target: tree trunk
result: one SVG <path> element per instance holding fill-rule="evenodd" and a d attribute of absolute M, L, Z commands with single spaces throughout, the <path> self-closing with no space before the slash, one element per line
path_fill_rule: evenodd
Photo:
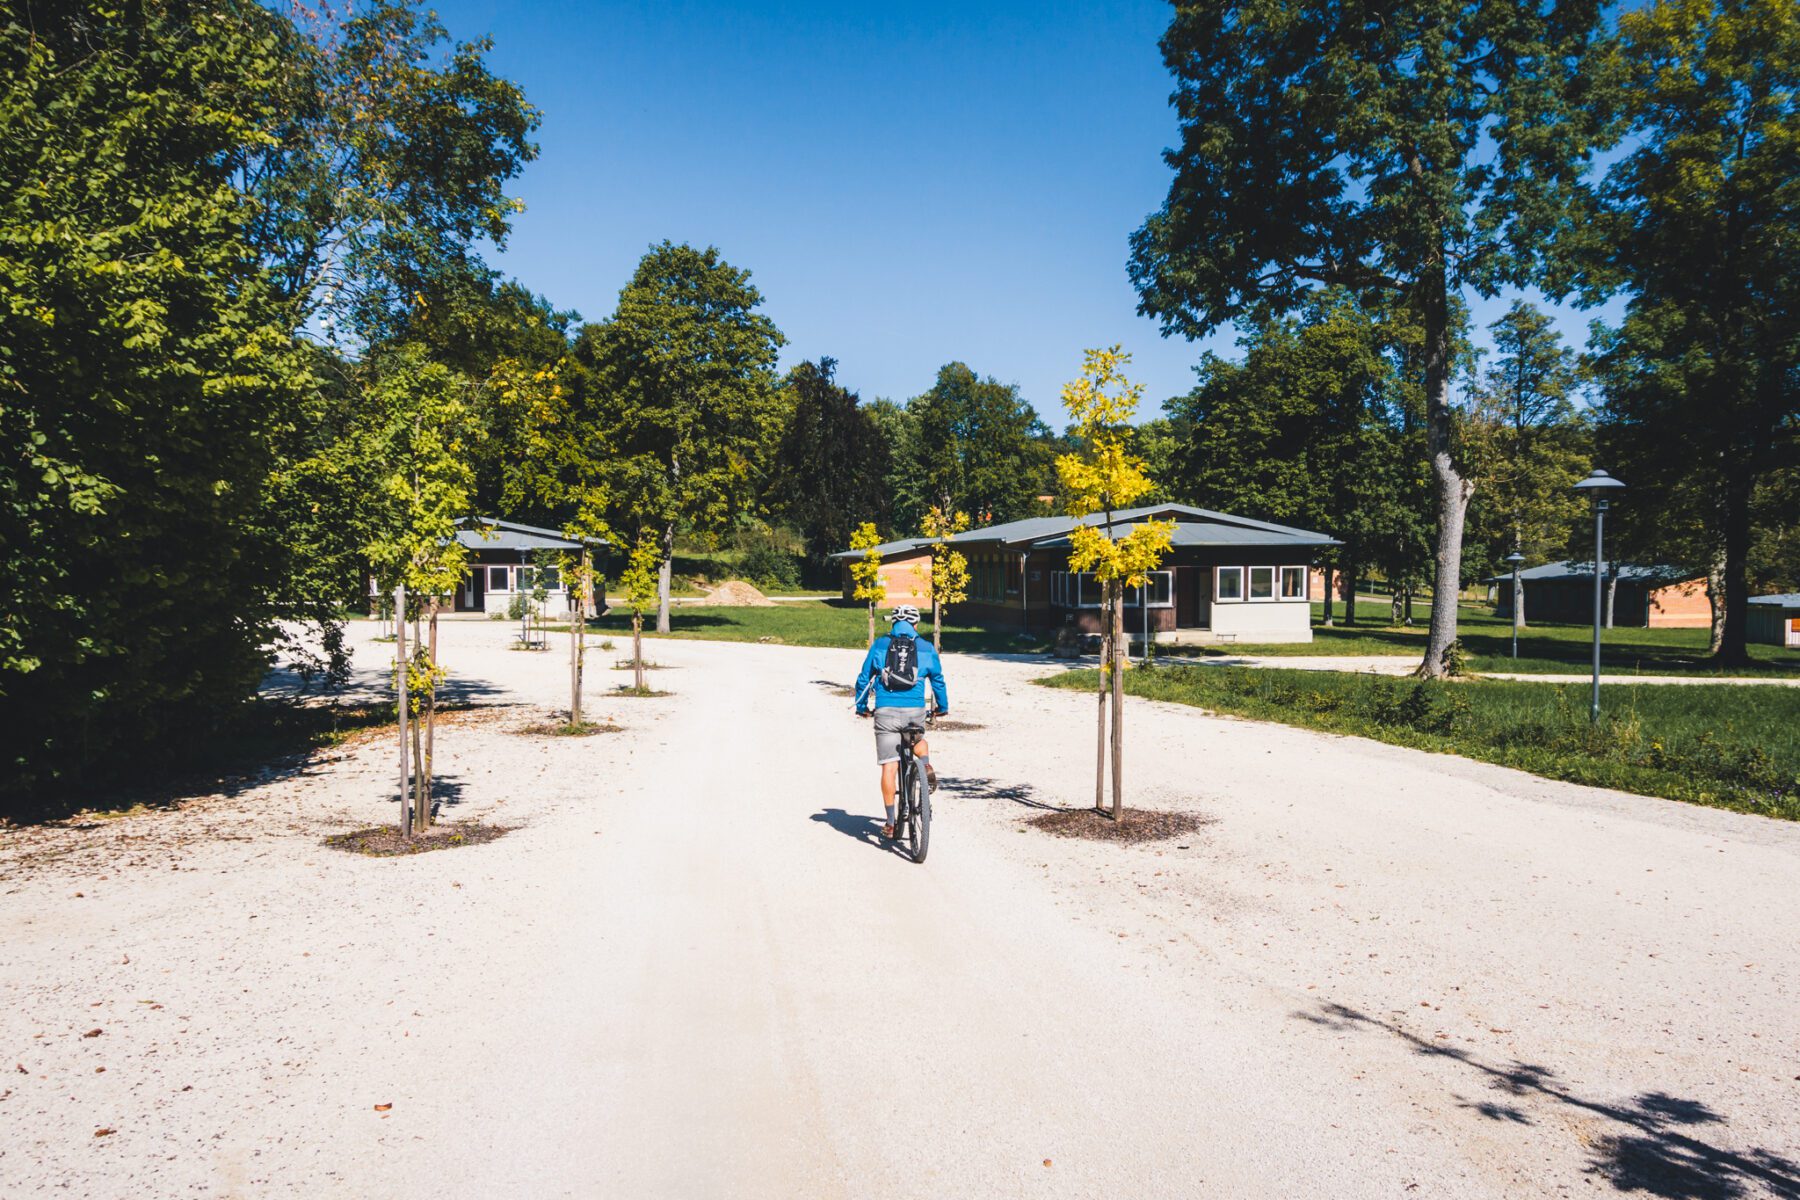
<path fill-rule="evenodd" d="M 1116 822 L 1122 820 L 1122 713 L 1124 662 L 1120 655 L 1115 653 L 1112 672 L 1111 755 L 1112 780 L 1111 817 Z M 1126 635 L 1124 623 L 1123 584 L 1115 580 L 1113 614 L 1115 645 L 1125 645 Z"/>
<path fill-rule="evenodd" d="M 672 567 L 675 526 L 671 521 L 665 528 L 663 539 L 663 558 L 659 568 L 658 585 L 658 607 L 656 632 L 660 634 L 671 633 L 670 609 L 671 605 Z"/>
<path fill-rule="evenodd" d="M 1606 585 L 1604 609 L 1604 628 L 1609 630 L 1614 628 L 1615 605 L 1618 579 L 1616 564 L 1609 564 Z"/>
<path fill-rule="evenodd" d="M 1353 558 L 1346 566 L 1344 573 L 1345 591 L 1344 609 L 1345 613 L 1344 626 L 1351 627 L 1356 625 L 1356 604 L 1359 587 L 1358 564 Z"/>
<path fill-rule="evenodd" d="M 431 801 L 434 773 L 434 757 L 435 714 L 437 695 L 437 660 L 439 599 L 434 596 L 429 603 L 429 633 L 426 664 L 429 682 L 423 713 L 424 741 L 421 777 L 422 806 L 419 811 L 418 825 L 422 829 L 429 828 L 433 822 Z"/>
<path fill-rule="evenodd" d="M 875 640 L 875 606 L 873 601 L 868 602 L 868 647 L 872 648 Z"/>
<path fill-rule="evenodd" d="M 1335 566 L 1329 564 L 1324 567 L 1323 574 L 1324 588 L 1322 622 L 1323 627 L 1334 627 L 1334 616 Z"/>
<path fill-rule="evenodd" d="M 592 576 L 589 552 L 584 546 L 581 555 L 575 591 L 571 593 L 572 606 L 571 619 L 571 690 L 570 723 L 578 727 L 582 720 L 582 703 L 586 613 L 592 598 Z"/>
<path fill-rule="evenodd" d="M 934 650 L 941 654 L 941 641 L 942 615 L 943 608 L 934 596 L 932 603 L 933 642 Z"/>
<path fill-rule="evenodd" d="M 1717 546 L 1711 558 L 1707 578 L 1706 590 L 1709 601 L 1710 617 L 1709 654 L 1716 658 L 1721 652 L 1724 640 L 1725 616 L 1725 554 L 1722 546 Z"/>
<path fill-rule="evenodd" d="M 1748 557 L 1752 533 L 1750 507 L 1751 482 L 1748 471 L 1734 475 L 1727 484 L 1721 501 L 1724 541 L 1723 590 L 1725 611 L 1719 646 L 1713 660 L 1721 666 L 1744 666 L 1750 663 L 1747 635 L 1747 609 Z"/>
<path fill-rule="evenodd" d="M 634 611 L 633 618 L 633 657 L 635 688 L 641 693 L 647 690 L 644 665 L 641 648 L 641 637 L 642 617 L 641 613 Z"/>
<path fill-rule="evenodd" d="M 1430 628 L 1425 656 L 1418 673 L 1427 678 L 1443 678 L 1449 673 L 1448 654 L 1457 637 L 1458 601 L 1464 523 L 1474 484 L 1459 471 L 1452 452 L 1453 418 L 1449 394 L 1451 341 L 1446 280 L 1442 260 L 1424 281 L 1423 303 L 1428 445 L 1437 492 L 1436 500 L 1438 527 Z"/>
<path fill-rule="evenodd" d="M 1524 582 L 1521 578 L 1518 586 L 1513 592 L 1514 623 L 1519 627 L 1524 628 L 1527 623 L 1525 604 L 1525 591 Z"/>
<path fill-rule="evenodd" d="M 399 825 L 402 838 L 410 838 L 412 830 L 410 817 L 411 785 L 409 765 L 408 724 L 409 693 L 405 625 L 404 619 L 406 599 L 405 586 L 397 585 L 394 593 L 395 615 L 395 645 L 397 713 L 399 740 Z"/>
<path fill-rule="evenodd" d="M 414 770 L 413 824 L 416 832 L 422 832 L 427 828 L 430 802 L 424 771 L 422 729 L 424 725 L 424 720 L 414 720 L 411 725 L 412 747 Z"/>
<path fill-rule="evenodd" d="M 1107 754 L 1107 702 L 1110 690 L 1111 648 L 1111 623 L 1106 611 L 1107 598 L 1102 594 L 1102 622 L 1100 651 L 1101 665 L 1097 697 L 1098 703 L 1097 747 L 1094 808 L 1097 812 L 1104 810 Z"/>

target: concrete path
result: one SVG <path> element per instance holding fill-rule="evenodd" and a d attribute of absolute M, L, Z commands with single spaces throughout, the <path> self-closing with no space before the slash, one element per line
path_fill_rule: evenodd
<path fill-rule="evenodd" d="M 452 814 L 517 824 L 501 842 L 401 860 L 365 860 L 319 847 L 322 832 L 391 817 L 390 748 L 375 742 L 163 812 L 11 836 L 1 854 L 0 1196 L 1510 1197 L 1629 1192 L 1662 1197 L 1800 1196 L 1800 826 L 1545 781 L 1482 764 L 1142 702 L 1130 706 L 1127 752 L 1134 803 L 1199 813 L 1209 824 L 1176 842 L 1123 847 L 1051 838 L 1026 821 L 1091 797 L 1093 699 L 1029 684 L 1043 666 L 950 657 L 953 718 L 982 727 L 934 737 L 943 784 L 930 862 L 904 862 L 875 838 L 870 731 L 847 711 L 855 653 L 718 643 L 656 642 L 664 698 L 596 701 L 623 731 L 583 741 L 522 736 L 515 728 L 559 700 L 563 659 L 504 650 L 504 629 L 466 622 L 446 634 L 445 658 L 480 700 L 519 706 L 446 724 L 438 748 Z M 387 647 L 358 647 L 371 687 Z M 595 694 L 619 676 L 596 654 Z"/>

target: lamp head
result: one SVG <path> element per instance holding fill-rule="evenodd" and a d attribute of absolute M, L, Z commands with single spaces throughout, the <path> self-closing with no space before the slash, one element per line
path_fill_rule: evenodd
<path fill-rule="evenodd" d="M 1589 492 L 1597 497 L 1603 497 L 1626 486 L 1622 481 L 1618 480 L 1602 469 L 1595 469 L 1586 478 L 1572 486 L 1574 490 Z"/>
<path fill-rule="evenodd" d="M 1516 550 L 1504 557 L 1504 561 L 1512 565 L 1515 571 L 1526 557 Z"/>

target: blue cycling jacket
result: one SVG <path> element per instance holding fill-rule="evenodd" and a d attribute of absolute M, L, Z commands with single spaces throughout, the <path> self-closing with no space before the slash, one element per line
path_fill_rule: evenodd
<path fill-rule="evenodd" d="M 889 642 L 894 635 L 917 637 L 916 628 L 909 622 L 902 621 L 893 623 L 891 634 L 878 638 L 867 653 L 856 683 L 856 710 L 860 715 L 872 706 L 876 708 L 925 708 L 925 683 L 930 682 L 938 711 L 948 712 L 947 692 L 939 656 L 930 641 L 918 639 L 918 677 L 914 687 L 907 691 L 893 692 L 882 686 L 881 677 Z"/>

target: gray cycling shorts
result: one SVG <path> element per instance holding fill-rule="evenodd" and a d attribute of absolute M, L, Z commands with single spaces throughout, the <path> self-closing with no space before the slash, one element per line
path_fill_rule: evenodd
<path fill-rule="evenodd" d="M 873 717 L 877 759 L 879 765 L 898 761 L 900 754 L 901 729 L 909 725 L 925 726 L 927 710 L 922 708 L 875 708 Z"/>

